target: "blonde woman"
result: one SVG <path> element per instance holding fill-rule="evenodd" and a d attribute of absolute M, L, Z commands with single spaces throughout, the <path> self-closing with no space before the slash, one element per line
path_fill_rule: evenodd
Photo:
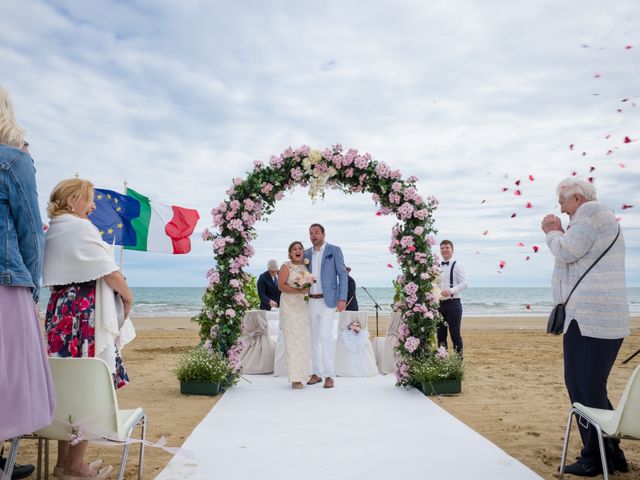
<path fill-rule="evenodd" d="M 32 432 L 49 425 L 53 418 L 55 407 L 55 392 L 48 367 L 43 340 L 40 331 L 35 303 L 38 299 L 44 249 L 44 233 L 38 205 L 34 162 L 26 150 L 25 131 L 17 125 L 9 97 L 0 86 L 0 367 L 0 444 L 8 439 Z M 31 465 L 16 466 L 13 472 L 16 476 L 28 474 L 34 469 Z M 0 468 L 5 469 L 5 460 L 0 458 Z"/>
<path fill-rule="evenodd" d="M 133 296 L 122 274 L 115 263 L 110 247 L 102 240 L 99 232 L 87 217 L 95 209 L 93 184 L 86 180 L 76 178 L 61 181 L 52 191 L 47 211 L 51 219 L 46 238 L 44 272 L 44 284 L 50 287 L 51 295 L 47 308 L 45 325 L 49 355 L 57 357 L 100 357 L 106 361 L 112 371 L 115 388 L 122 388 L 129 380 L 116 343 L 119 339 L 109 334 L 118 330 L 118 322 L 110 326 L 103 325 L 113 319 L 103 317 L 101 313 L 107 305 L 97 305 L 101 301 L 108 300 L 114 304 L 113 290 L 123 298 L 126 319 L 133 300 Z M 60 441 L 55 472 L 61 479 L 94 478 L 106 478 L 112 469 L 110 465 L 98 470 L 99 464 L 86 465 L 84 455 L 87 445 L 86 440 L 74 446 Z M 101 295 L 106 287 L 109 292 L 108 296 Z"/>

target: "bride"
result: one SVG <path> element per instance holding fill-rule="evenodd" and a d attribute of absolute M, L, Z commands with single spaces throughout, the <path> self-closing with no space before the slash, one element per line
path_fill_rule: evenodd
<path fill-rule="evenodd" d="M 280 324 L 283 330 L 286 352 L 288 375 L 294 389 L 302 389 L 304 380 L 309 376 L 311 342 L 306 297 L 310 286 L 315 280 L 306 267 L 304 256 L 304 248 L 301 242 L 295 241 L 288 247 L 288 255 L 290 260 L 283 264 L 278 275 L 278 285 L 281 292 L 280 307 Z"/>

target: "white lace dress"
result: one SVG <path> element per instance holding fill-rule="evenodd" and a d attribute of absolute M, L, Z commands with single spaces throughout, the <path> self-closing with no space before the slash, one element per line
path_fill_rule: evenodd
<path fill-rule="evenodd" d="M 289 382 L 305 382 L 310 374 L 310 356 L 311 348 L 310 329 L 306 302 L 303 294 L 293 294 L 282 292 L 280 302 L 280 324 L 283 331 L 286 348 L 286 353 Z M 297 265 L 290 262 L 286 262 L 290 272 L 289 281 L 299 272 L 307 270 L 305 265 Z"/>

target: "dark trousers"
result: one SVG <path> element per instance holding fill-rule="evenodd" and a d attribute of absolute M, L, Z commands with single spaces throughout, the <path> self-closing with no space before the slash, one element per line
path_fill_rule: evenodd
<path fill-rule="evenodd" d="M 447 337 L 448 330 L 450 333 L 453 347 L 458 353 L 462 354 L 463 350 L 463 341 L 461 335 L 462 306 L 459 297 L 453 299 L 445 300 L 440 302 L 439 312 L 443 316 L 444 322 L 437 326 L 437 337 L 438 345 L 442 345 L 448 348 Z"/>
<path fill-rule="evenodd" d="M 564 377 L 571 403 L 578 402 L 586 406 L 601 409 L 613 409 L 607 393 L 607 380 L 621 346 L 623 339 L 602 339 L 582 336 L 577 322 L 573 319 L 563 339 L 564 363 Z M 581 462 L 588 465 L 601 465 L 597 430 L 591 426 L 584 428 L 579 422 L 579 428 L 584 448 L 580 451 Z M 605 439 L 604 443 L 608 462 L 610 467 L 613 458 L 625 458 L 619 447 L 619 440 Z"/>

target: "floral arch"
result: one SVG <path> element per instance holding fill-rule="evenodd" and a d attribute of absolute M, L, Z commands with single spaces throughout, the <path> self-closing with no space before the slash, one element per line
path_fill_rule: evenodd
<path fill-rule="evenodd" d="M 298 186 L 309 187 L 309 193 L 313 201 L 324 196 L 325 187 L 339 189 L 348 194 L 369 192 L 379 208 L 377 215 L 395 215 L 399 221 L 392 229 L 390 251 L 395 254 L 402 273 L 397 279 L 400 295 L 392 307 L 402 316 L 397 349 L 403 360 L 397 364 L 396 374 L 399 386 L 411 384 L 411 363 L 433 354 L 435 346 L 435 331 L 439 317 L 436 294 L 439 271 L 431 248 L 434 244 L 433 213 L 439 203 L 432 197 L 425 199 L 418 194 L 415 186 L 417 177 L 402 178 L 400 171 L 390 169 L 385 163 L 373 160 L 370 154 L 361 154 L 355 149 L 344 150 L 340 144 L 321 151 L 302 146 L 295 150 L 288 148 L 278 156 L 272 156 L 267 166 L 256 160 L 253 169 L 244 179 L 235 177 L 225 200 L 212 210 L 213 223 L 218 233 L 204 230 L 202 239 L 213 242 L 216 266 L 207 272 L 208 285 L 203 297 L 204 304 L 201 312 L 193 319 L 201 325 L 200 336 L 207 349 L 223 353 L 228 359 L 233 371 L 228 383 L 233 384 L 240 375 L 239 353 L 242 347 L 239 340 L 243 315 L 250 306 L 242 290 L 247 277 L 243 272 L 254 252 L 250 242 L 256 238 L 255 223 L 273 212 L 277 201 L 283 198 L 286 192 Z"/>

